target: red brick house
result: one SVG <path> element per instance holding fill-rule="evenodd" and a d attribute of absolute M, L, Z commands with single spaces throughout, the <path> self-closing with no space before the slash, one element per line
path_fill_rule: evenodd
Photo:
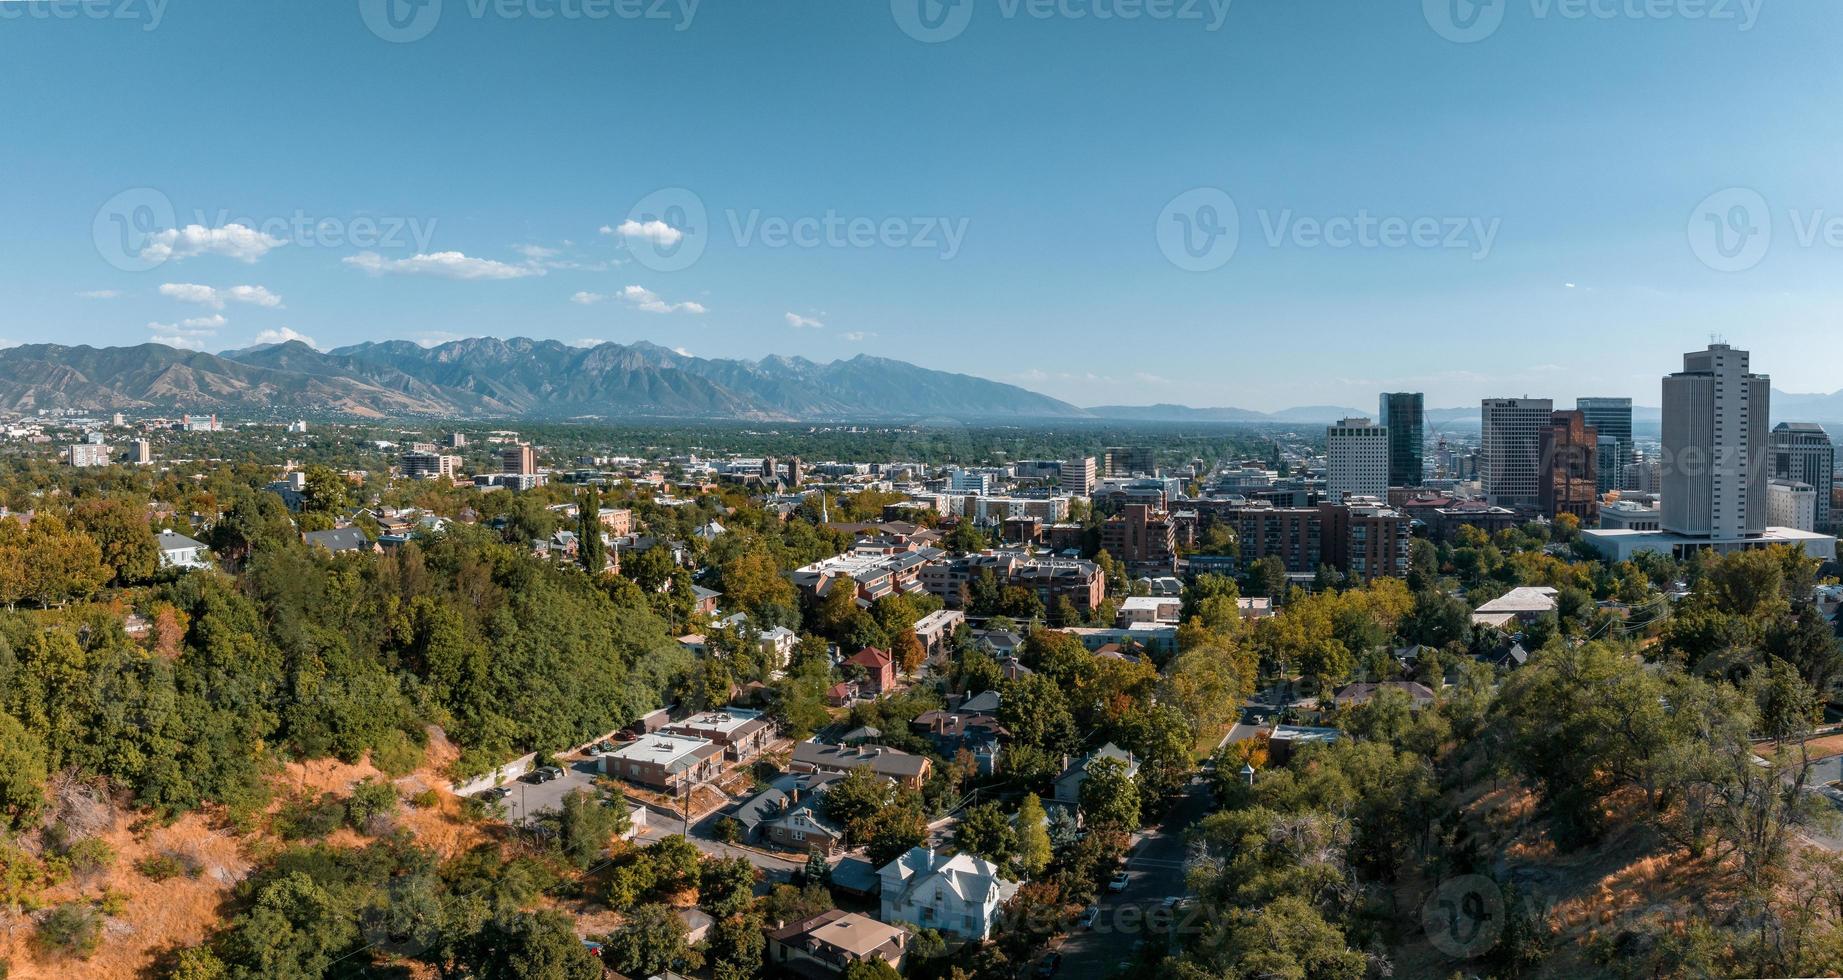
<path fill-rule="evenodd" d="M 896 678 L 895 664 L 891 654 L 874 647 L 867 647 L 848 659 L 845 663 L 861 666 L 867 671 L 867 685 L 878 694 L 886 693 L 895 686 Z"/>

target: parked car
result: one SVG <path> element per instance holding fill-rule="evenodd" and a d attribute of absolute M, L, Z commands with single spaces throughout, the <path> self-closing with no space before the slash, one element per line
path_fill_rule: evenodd
<path fill-rule="evenodd" d="M 1093 929 L 1098 919 L 1101 911 L 1097 905 L 1090 905 L 1083 912 L 1078 921 L 1079 927 L 1085 929 Z"/>
<path fill-rule="evenodd" d="M 484 801 L 491 802 L 504 799 L 511 794 L 511 788 L 503 786 L 495 786 L 480 791 L 474 794 L 475 798 Z"/>
<path fill-rule="evenodd" d="M 614 744 L 606 739 L 597 743 L 592 747 L 592 751 L 596 753 L 610 753 L 615 751 Z"/>
<path fill-rule="evenodd" d="M 1116 893 L 1122 892 L 1127 888 L 1130 881 L 1129 873 L 1123 869 L 1116 872 L 1109 880 L 1106 887 L 1109 892 Z"/>
<path fill-rule="evenodd" d="M 1043 980 L 1053 977 L 1058 972 L 1062 958 L 1062 954 L 1055 952 L 1051 952 L 1045 956 L 1036 969 L 1035 976 Z"/>
<path fill-rule="evenodd" d="M 553 766 L 545 766 L 532 771 L 527 777 L 531 783 L 542 784 L 562 777 L 563 773 L 560 768 Z"/>

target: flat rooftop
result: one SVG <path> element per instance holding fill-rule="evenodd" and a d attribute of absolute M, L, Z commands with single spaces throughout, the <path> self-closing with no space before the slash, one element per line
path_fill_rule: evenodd
<path fill-rule="evenodd" d="M 646 735 L 610 754 L 622 760 L 669 767 L 674 762 L 707 748 L 715 748 L 715 743 L 703 738 L 672 734 L 657 733 Z"/>

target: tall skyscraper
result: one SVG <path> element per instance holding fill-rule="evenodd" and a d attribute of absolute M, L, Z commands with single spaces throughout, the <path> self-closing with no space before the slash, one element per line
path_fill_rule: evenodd
<path fill-rule="evenodd" d="M 1551 425 L 1553 402 L 1549 399 L 1511 398 L 1483 400 L 1481 407 L 1481 441 L 1480 476 L 1490 505 L 1534 511 L 1540 507 L 1543 470 L 1541 448 L 1542 431 Z"/>
<path fill-rule="evenodd" d="M 1079 497 L 1086 497 L 1092 494 L 1096 477 L 1096 462 L 1093 456 L 1084 456 L 1063 461 L 1060 466 L 1059 487 L 1064 494 Z"/>
<path fill-rule="evenodd" d="M 1761 535 L 1767 526 L 1770 455 L 1767 426 L 1770 404 L 1770 379 L 1750 372 L 1750 355 L 1725 344 L 1712 344 L 1707 350 L 1684 354 L 1684 370 L 1663 378 L 1661 525 L 1664 530 L 1686 535 L 1727 539 Z"/>
<path fill-rule="evenodd" d="M 1362 418 L 1347 418 L 1327 428 L 1327 466 L 1326 497 L 1329 502 L 1340 503 L 1357 496 L 1370 497 L 1386 502 L 1390 478 L 1390 430 Z"/>
<path fill-rule="evenodd" d="M 520 443 L 503 448 L 500 452 L 502 471 L 507 474 L 530 475 L 538 473 L 534 448 L 528 444 Z"/>
<path fill-rule="evenodd" d="M 1389 456 L 1389 486 L 1419 486 L 1423 480 L 1425 419 L 1423 394 L 1418 392 L 1381 393 L 1379 400 L 1378 424 L 1388 430 Z"/>
<path fill-rule="evenodd" d="M 1833 511 L 1831 497 L 1835 474 L 1836 450 L 1826 431 L 1817 423 L 1779 423 L 1770 434 L 1774 478 L 1808 484 L 1813 488 L 1815 501 L 1815 530 L 1828 532 L 1832 529 Z"/>
<path fill-rule="evenodd" d="M 1592 527 L 1599 514 L 1599 494 L 1596 477 L 1598 458 L 1596 429 L 1586 423 L 1583 411 L 1553 411 L 1549 426 L 1542 431 L 1540 446 L 1544 469 L 1540 494 L 1543 513 L 1552 518 L 1564 513 L 1576 515 L 1585 527 Z"/>
<path fill-rule="evenodd" d="M 1577 399 L 1577 410 L 1583 414 L 1586 424 L 1595 428 L 1597 436 L 1597 488 L 1601 493 L 1627 488 L 1623 482 L 1626 466 L 1634 461 L 1632 398 L 1614 397 L 1586 397 Z"/>

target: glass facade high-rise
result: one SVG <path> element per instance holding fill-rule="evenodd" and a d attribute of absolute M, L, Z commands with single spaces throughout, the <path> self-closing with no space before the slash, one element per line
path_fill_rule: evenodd
<path fill-rule="evenodd" d="M 1583 414 L 1586 424 L 1595 428 L 1598 440 L 1597 485 L 1600 493 L 1627 488 L 1623 484 L 1626 467 L 1634 461 L 1633 434 L 1633 403 L 1631 398 L 1605 397 L 1577 398 L 1577 410 Z"/>
<path fill-rule="evenodd" d="M 1378 424 L 1388 430 L 1389 455 L 1388 482 L 1389 486 L 1420 486 L 1423 480 L 1424 458 L 1424 397 L 1421 392 L 1381 393 L 1379 400 Z"/>
<path fill-rule="evenodd" d="M 1791 422 L 1778 424 L 1770 433 L 1774 478 L 1800 482 L 1812 486 L 1815 500 L 1815 529 L 1828 532 L 1833 526 L 1831 499 L 1835 470 L 1835 448 L 1825 429 L 1814 423 Z"/>

